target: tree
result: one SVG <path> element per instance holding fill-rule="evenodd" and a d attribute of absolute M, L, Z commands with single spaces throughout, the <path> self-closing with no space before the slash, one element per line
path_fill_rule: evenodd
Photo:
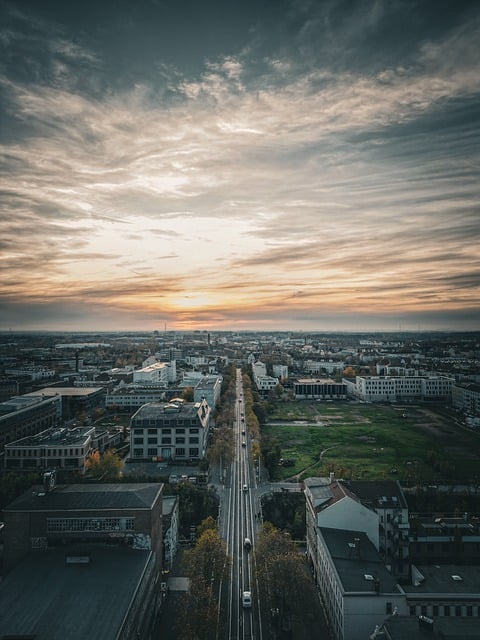
<path fill-rule="evenodd" d="M 262 597 L 271 611 L 278 612 L 278 622 L 282 626 L 293 617 L 304 618 L 309 615 L 313 615 L 316 610 L 315 588 L 307 569 L 305 558 L 296 552 L 290 535 L 277 529 L 271 523 L 266 522 L 261 531 L 256 544 L 256 556 L 257 576 Z"/>
<path fill-rule="evenodd" d="M 206 518 L 198 527 L 199 536 L 195 547 L 185 553 L 184 564 L 189 580 L 189 591 L 184 607 L 179 613 L 179 620 L 178 631 L 182 640 L 209 640 L 218 636 L 217 624 L 219 619 L 218 613 L 219 603 L 218 597 L 220 582 L 225 575 L 228 564 L 226 545 L 220 536 L 213 518 Z"/>
<path fill-rule="evenodd" d="M 120 457 L 116 454 L 114 450 L 108 449 L 103 455 L 98 451 L 93 452 L 88 459 L 86 467 L 94 478 L 110 480 L 120 478 L 124 463 Z"/>
<path fill-rule="evenodd" d="M 194 402 L 194 391 L 193 387 L 189 386 L 187 386 L 183 389 L 182 394 L 182 399 L 184 399 L 186 403 L 187 402 Z"/>

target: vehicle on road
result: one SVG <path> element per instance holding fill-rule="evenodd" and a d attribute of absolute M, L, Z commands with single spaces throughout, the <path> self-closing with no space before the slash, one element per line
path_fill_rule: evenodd
<path fill-rule="evenodd" d="M 242 606 L 245 608 L 251 608 L 252 604 L 251 592 L 249 591 L 243 591 L 242 596 Z"/>
<path fill-rule="evenodd" d="M 248 492 L 248 486 L 249 485 L 245 484 L 243 486 L 243 491 L 244 493 Z"/>
<path fill-rule="evenodd" d="M 247 536 L 244 541 L 244 548 L 248 551 L 250 551 L 252 547 L 252 545 L 251 541 Z"/>

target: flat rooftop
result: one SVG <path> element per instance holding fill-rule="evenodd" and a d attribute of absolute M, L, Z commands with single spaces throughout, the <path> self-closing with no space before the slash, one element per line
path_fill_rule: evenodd
<path fill-rule="evenodd" d="M 163 483 L 127 483 L 99 484 L 83 484 L 59 485 L 46 493 L 44 487 L 39 485 L 33 487 L 15 500 L 6 507 L 5 511 L 75 511 L 85 509 L 89 510 L 138 509 L 150 509 L 156 501 L 158 494 L 162 491 Z"/>
<path fill-rule="evenodd" d="M 31 396 L 53 396 L 57 395 L 61 396 L 84 397 L 104 391 L 103 387 L 45 387 L 41 389 L 24 395 Z"/>
<path fill-rule="evenodd" d="M 82 446 L 88 437 L 95 432 L 94 427 L 77 427 L 73 429 L 62 428 L 51 430 L 17 440 L 9 444 L 16 447 L 31 447 L 46 446 L 50 447 L 61 446 Z"/>
<path fill-rule="evenodd" d="M 87 548 L 64 547 L 31 554 L 0 582 L 0 636 L 31 636 L 38 640 L 84 640 L 89 637 L 98 640 L 115 640 L 148 560 L 150 552 L 131 548 L 98 545 Z M 90 562 L 86 564 L 67 564 L 66 555 L 90 553 Z"/>
<path fill-rule="evenodd" d="M 400 593 L 397 585 L 397 581 L 387 570 L 379 554 L 364 532 L 337 529 L 321 527 L 320 531 L 325 541 L 342 584 L 345 592 L 371 593 L 375 591 L 375 580 L 378 580 L 380 593 Z"/>
<path fill-rule="evenodd" d="M 415 564 L 416 568 L 424 578 L 418 586 L 410 585 L 403 585 L 402 587 L 408 596 L 420 595 L 448 594 L 452 596 L 458 595 L 473 594 L 478 598 L 480 591 L 480 565 L 460 565 L 456 564 L 428 565 L 421 565 Z"/>

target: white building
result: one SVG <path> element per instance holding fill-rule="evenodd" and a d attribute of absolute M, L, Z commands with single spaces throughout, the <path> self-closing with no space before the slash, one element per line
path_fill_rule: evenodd
<path fill-rule="evenodd" d="M 296 399 L 345 399 L 347 396 L 347 389 L 344 382 L 339 383 L 329 379 L 302 378 L 294 381 L 294 394 Z"/>
<path fill-rule="evenodd" d="M 348 392 L 360 400 L 370 402 L 396 402 L 422 400 L 437 399 L 450 400 L 455 379 L 442 376 L 416 376 L 412 377 L 402 376 L 398 377 L 384 376 L 356 376 L 355 383 L 344 379 Z"/>
<path fill-rule="evenodd" d="M 172 361 L 170 362 L 157 362 L 137 370 L 133 371 L 133 382 L 135 383 L 156 385 L 166 388 L 168 384 L 176 381 L 176 361 Z"/>
<path fill-rule="evenodd" d="M 273 376 L 281 380 L 285 380 L 288 379 L 288 365 L 274 364 L 273 365 Z"/>

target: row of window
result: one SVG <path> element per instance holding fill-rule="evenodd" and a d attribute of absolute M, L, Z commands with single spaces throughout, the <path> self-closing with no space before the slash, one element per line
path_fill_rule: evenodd
<path fill-rule="evenodd" d="M 409 611 L 411 616 L 417 616 L 419 615 L 436 617 L 440 616 L 447 617 L 453 616 L 458 617 L 479 617 L 479 606 L 475 605 L 411 605 Z"/>
<path fill-rule="evenodd" d="M 135 518 L 131 517 L 127 518 L 106 518 L 101 517 L 97 518 L 47 518 L 47 533 L 64 532 L 73 532 L 118 531 L 134 531 L 134 524 Z"/>
<path fill-rule="evenodd" d="M 84 456 L 85 452 L 83 448 L 55 449 L 48 449 L 44 451 L 38 448 L 34 449 L 11 449 L 7 448 L 6 451 L 7 456 L 12 457 L 33 457 L 38 458 L 43 454 L 44 457 L 73 456 Z"/>
<path fill-rule="evenodd" d="M 172 428 L 162 428 L 164 429 L 156 428 L 148 428 L 146 432 L 149 435 L 168 435 L 172 433 Z M 134 434 L 139 435 L 145 434 L 145 429 L 136 427 L 132 430 Z M 186 432 L 185 428 L 176 428 L 174 431 L 175 434 L 185 434 Z M 194 428 L 190 428 L 187 433 L 194 434 L 199 434 L 199 428 L 198 427 Z"/>
<path fill-rule="evenodd" d="M 176 418 L 178 419 L 169 419 L 163 418 L 158 420 L 156 419 L 145 419 L 137 418 L 132 421 L 132 427 L 152 427 L 161 428 L 165 426 L 170 426 L 174 427 L 179 426 L 194 426 L 198 424 L 196 418 L 188 419 Z"/>
<path fill-rule="evenodd" d="M 146 456 L 144 448 L 133 448 L 133 458 L 157 457 L 158 455 L 162 455 L 164 457 L 173 457 L 179 458 L 186 457 L 186 449 L 183 447 L 175 448 L 174 456 L 170 449 L 160 449 L 160 453 L 157 447 L 147 448 Z M 188 456 L 191 458 L 199 458 L 199 448 L 192 447 L 188 449 Z"/>
<path fill-rule="evenodd" d="M 172 437 L 162 437 L 160 440 L 160 444 L 164 445 L 172 445 Z M 147 440 L 147 444 L 151 445 L 155 445 L 159 443 L 157 438 L 149 437 Z M 189 438 L 189 444 L 199 444 L 199 436 L 194 436 Z M 144 441 L 142 437 L 135 437 L 133 441 L 135 445 L 143 445 Z M 175 444 L 185 444 L 186 442 L 185 437 L 175 437 Z"/>

